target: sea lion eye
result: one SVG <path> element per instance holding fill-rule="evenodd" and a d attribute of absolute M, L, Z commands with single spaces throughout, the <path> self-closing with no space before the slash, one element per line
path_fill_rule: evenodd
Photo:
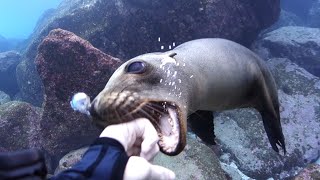
<path fill-rule="evenodd" d="M 133 62 L 127 66 L 127 72 L 136 74 L 140 74 L 144 72 L 145 72 L 146 66 L 146 64 L 145 63 L 140 61 L 135 61 L 137 62 Z"/>

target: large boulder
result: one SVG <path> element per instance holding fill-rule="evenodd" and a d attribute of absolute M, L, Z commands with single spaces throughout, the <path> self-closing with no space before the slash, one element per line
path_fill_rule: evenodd
<path fill-rule="evenodd" d="M 20 96 L 19 100 L 23 101 L 28 102 L 35 106 L 40 107 L 42 106 L 43 98 L 44 100 L 43 89 L 39 87 L 43 86 L 40 78 L 36 69 L 35 65 L 33 64 L 27 63 L 29 62 L 25 60 L 25 57 L 22 57 L 23 60 L 18 65 L 16 69 L 16 73 L 17 81 L 19 88 L 20 91 L 19 96 Z"/>
<path fill-rule="evenodd" d="M 227 180 L 227 179 L 221 167 L 218 159 L 211 149 L 199 142 L 190 135 L 186 137 L 188 145 L 187 145 L 184 151 L 177 156 L 167 156 L 161 153 L 156 156 L 153 162 L 153 164 L 159 165 L 170 169 L 175 172 L 177 180 L 191 180 L 195 179 L 208 180 Z M 64 156 L 60 161 L 55 173 L 56 174 L 71 167 L 81 159 L 87 148 L 83 148 L 71 152 Z"/>
<path fill-rule="evenodd" d="M 45 93 L 45 98 L 43 106 L 43 114 L 40 126 L 42 138 L 47 139 L 43 145 L 44 149 L 53 157 L 53 164 L 56 156 L 58 159 L 64 154 L 72 150 L 91 143 L 92 139 L 96 138 L 100 132 L 92 123 L 87 116 L 73 111 L 69 103 L 73 95 L 77 92 L 85 92 L 93 99 L 104 87 L 111 75 L 120 64 L 121 61 L 106 54 L 95 48 L 88 42 L 82 39 L 70 32 L 59 29 L 50 32 L 40 45 L 38 54 L 36 60 L 37 69 L 44 85 Z"/>
<path fill-rule="evenodd" d="M 12 101 L 7 103 L 0 105 L 0 149 L 4 149 L 7 151 L 12 151 L 24 149 L 29 148 L 41 148 L 42 140 L 39 134 L 40 130 L 40 125 L 42 109 L 35 107 L 28 103 L 15 101 Z"/>
<path fill-rule="evenodd" d="M 32 67 L 37 52 L 37 48 L 39 44 L 49 31 L 56 28 L 60 28 L 68 30 L 91 42 L 97 48 L 115 57 L 126 59 L 148 52 L 159 51 L 162 45 L 167 49 L 172 43 L 179 44 L 192 39 L 207 37 L 221 37 L 233 40 L 245 45 L 249 46 L 263 28 L 267 27 L 277 20 L 280 11 L 279 4 L 279 0 L 268 0 L 262 1 L 250 0 L 246 1 L 238 0 L 212 1 L 207 0 L 203 1 L 193 0 L 186 1 L 182 0 L 175 1 L 167 0 L 110 0 L 106 1 L 92 0 L 65 0 L 61 4 L 47 19 L 47 24 L 42 23 L 32 36 L 31 43 L 25 54 L 26 68 L 21 68 L 23 79 L 30 79 L 37 80 L 36 84 L 31 86 L 24 80 L 18 81 L 24 92 L 22 95 L 27 101 L 36 104 L 41 104 L 43 88 L 38 78 L 34 78 L 35 75 Z M 38 96 L 32 97 L 36 92 Z M 160 36 L 161 41 L 157 42 Z M 31 68 L 30 72 L 27 68 Z"/>
<path fill-rule="evenodd" d="M 21 59 L 20 60 L 21 57 L 19 53 L 14 51 L 10 51 L 6 52 L 0 53 L 0 90 L 3 91 L 12 97 L 17 93 L 18 93 L 19 89 L 17 83 L 16 72 L 16 68 L 19 63 L 20 63 Z"/>
<path fill-rule="evenodd" d="M 266 179 L 272 177 L 276 179 L 281 179 L 295 175 L 299 169 L 305 167 L 308 163 L 313 162 L 318 158 L 319 154 L 320 130 L 319 132 L 320 122 L 320 113 L 319 109 L 320 99 L 320 79 L 314 76 L 290 61 L 286 59 L 280 59 L 274 58 L 267 62 L 273 73 L 277 83 L 280 105 L 281 121 L 287 149 L 287 154 L 283 156 L 278 154 L 272 150 L 266 135 L 260 115 L 254 110 L 248 109 L 228 111 L 221 113 L 214 119 L 215 125 L 215 133 L 223 152 L 219 160 L 230 165 L 236 165 L 243 173 L 252 178 L 259 179 Z"/>
<path fill-rule="evenodd" d="M 292 26 L 283 27 L 268 33 L 262 35 L 261 39 L 256 42 L 253 48 L 260 52 L 259 53 L 265 57 L 269 58 L 274 57 L 287 58 L 304 68 L 311 73 L 317 76 L 320 76 L 320 29 L 316 28 L 312 28 Z"/>

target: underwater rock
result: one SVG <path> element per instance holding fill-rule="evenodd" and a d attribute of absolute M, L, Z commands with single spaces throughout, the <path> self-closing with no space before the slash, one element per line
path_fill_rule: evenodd
<path fill-rule="evenodd" d="M 6 52 L 0 53 L 0 90 L 4 92 L 12 97 L 17 93 L 18 93 L 19 89 L 17 83 L 16 72 L 16 68 L 19 63 L 20 63 L 21 59 L 21 57 L 19 53 L 14 51 L 10 51 Z"/>
<path fill-rule="evenodd" d="M 295 178 L 294 176 L 294 180 L 319 180 L 320 178 L 320 165 L 314 164 L 312 164 L 310 165 L 299 173 Z"/>
<path fill-rule="evenodd" d="M 183 152 L 176 156 L 167 156 L 161 153 L 156 156 L 153 162 L 153 164 L 159 165 L 170 169 L 175 172 L 177 180 L 199 179 L 204 180 L 227 180 L 226 176 L 221 168 L 218 158 L 216 156 L 210 148 L 197 141 L 193 136 L 187 135 L 187 144 L 186 148 Z M 72 166 L 81 159 L 83 155 L 87 148 L 83 148 L 71 152 L 66 155 L 60 160 L 59 165 L 54 174 L 56 174 Z"/>
<path fill-rule="evenodd" d="M 78 92 L 84 92 L 89 95 L 92 99 L 103 89 L 108 80 L 111 75 L 120 64 L 121 61 L 106 54 L 95 48 L 88 42 L 70 32 L 59 29 L 51 31 L 39 46 L 39 52 L 36 59 L 36 64 L 45 89 L 45 98 L 43 106 L 44 110 L 40 127 L 42 138 L 47 139 L 43 145 L 45 150 L 52 156 L 59 158 L 65 153 L 75 149 L 89 144 L 99 135 L 100 131 L 95 127 L 87 116 L 73 111 L 69 103 L 73 95 Z"/>
<path fill-rule="evenodd" d="M 164 46 L 164 50 L 168 50 L 169 46 L 173 44 L 173 41 L 177 45 L 192 39 L 207 37 L 221 37 L 236 41 L 242 44 L 249 46 L 261 30 L 269 26 L 277 20 L 280 10 L 280 0 L 270 0 L 260 1 L 252 0 L 244 1 L 240 0 L 206 1 L 190 0 L 186 1 L 182 0 L 175 1 L 163 0 L 152 0 L 148 1 L 144 0 L 107 0 L 103 1 L 95 0 L 65 0 L 59 6 L 47 19 L 47 24 L 43 23 L 35 31 L 31 36 L 30 45 L 25 54 L 26 67 L 32 67 L 37 51 L 37 47 L 50 30 L 57 28 L 61 28 L 73 32 L 79 36 L 89 41 L 97 48 L 110 55 L 123 59 L 128 59 L 140 54 L 148 52 L 161 51 L 161 46 Z M 29 102 L 37 104 L 41 104 L 42 100 L 41 95 L 43 88 L 40 81 L 36 82 L 34 86 L 30 90 L 27 81 L 19 81 L 20 87 L 24 87 L 22 95 Z M 31 71 L 26 70 L 19 73 L 26 79 L 40 79 L 33 77 L 38 74 L 30 74 Z M 37 96 L 33 97 L 35 93 L 41 92 Z M 158 37 L 162 39 L 158 43 Z M 39 89 L 34 91 L 35 86 Z"/>
<path fill-rule="evenodd" d="M 289 26 L 287 27 L 283 27 L 271 32 L 265 34 L 255 43 L 254 48 L 260 51 L 264 51 L 264 53 L 259 52 L 268 58 L 272 57 L 287 58 L 304 68 L 311 73 L 317 76 L 320 76 L 320 29 L 316 28 L 312 28 L 293 26 Z"/>
<path fill-rule="evenodd" d="M 41 80 L 35 67 L 34 64 L 32 65 L 25 60 L 24 56 L 23 59 L 18 65 L 16 69 L 16 73 L 17 81 L 19 88 L 20 92 L 19 93 L 19 100 L 31 103 L 33 105 L 39 107 L 41 107 L 44 98 L 43 96 L 43 92 L 42 88 L 39 88 L 41 83 L 41 87 L 42 85 Z"/>
<path fill-rule="evenodd" d="M 320 79 L 286 59 L 280 59 L 274 58 L 267 62 L 277 82 L 279 97 L 282 128 L 286 143 L 287 153 L 285 156 L 279 155 L 272 150 L 266 135 L 261 118 L 257 111 L 251 109 L 235 110 L 221 113 L 215 119 L 215 133 L 223 152 L 220 160 L 225 163 L 230 165 L 233 163 L 246 175 L 252 178 L 259 179 L 266 179 L 270 177 L 277 179 L 281 179 L 294 176 L 297 172 L 308 164 L 315 161 L 319 157 L 320 133 L 319 129 L 320 125 Z"/>
<path fill-rule="evenodd" d="M 61 172 L 62 171 L 69 169 L 71 167 L 81 160 L 85 152 L 87 151 L 88 147 L 85 147 L 75 150 L 72 151 L 63 156 L 59 161 L 59 165 L 57 167 L 54 172 L 55 175 Z"/>
<path fill-rule="evenodd" d="M 5 93 L 6 92 L 0 91 L 0 105 L 1 105 L 10 101 L 11 100 L 10 96 Z"/>
<path fill-rule="evenodd" d="M 1 139 L 0 143 L 0 147 L 4 148 L 7 151 L 12 151 L 19 150 L 27 148 L 41 148 L 42 141 L 41 136 L 39 136 L 40 125 L 42 109 L 35 107 L 28 103 L 16 101 L 13 101 L 0 105 L 0 135 Z"/>

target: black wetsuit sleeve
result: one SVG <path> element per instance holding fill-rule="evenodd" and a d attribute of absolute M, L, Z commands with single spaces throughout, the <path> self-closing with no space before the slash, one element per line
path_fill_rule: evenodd
<path fill-rule="evenodd" d="M 98 138 L 89 148 L 84 155 L 80 162 L 76 164 L 71 168 L 61 172 L 55 176 L 51 177 L 50 180 L 61 180 L 78 179 L 107 180 L 122 180 L 124 172 L 127 162 L 129 158 L 126 153 L 122 145 L 117 141 L 113 139 L 104 137 L 105 138 Z"/>

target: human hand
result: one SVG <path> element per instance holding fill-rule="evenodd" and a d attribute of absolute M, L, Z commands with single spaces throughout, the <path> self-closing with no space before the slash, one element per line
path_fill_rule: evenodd
<path fill-rule="evenodd" d="M 112 125 L 105 128 L 99 137 L 107 137 L 112 138 L 120 142 L 123 146 L 128 156 L 131 156 L 128 161 L 124 174 L 124 179 L 161 179 L 166 180 L 175 179 L 175 174 L 170 170 L 160 166 L 154 165 L 150 163 L 159 151 L 159 147 L 157 143 L 159 138 L 155 129 L 148 119 L 140 118 L 133 121 L 116 125 Z"/>

